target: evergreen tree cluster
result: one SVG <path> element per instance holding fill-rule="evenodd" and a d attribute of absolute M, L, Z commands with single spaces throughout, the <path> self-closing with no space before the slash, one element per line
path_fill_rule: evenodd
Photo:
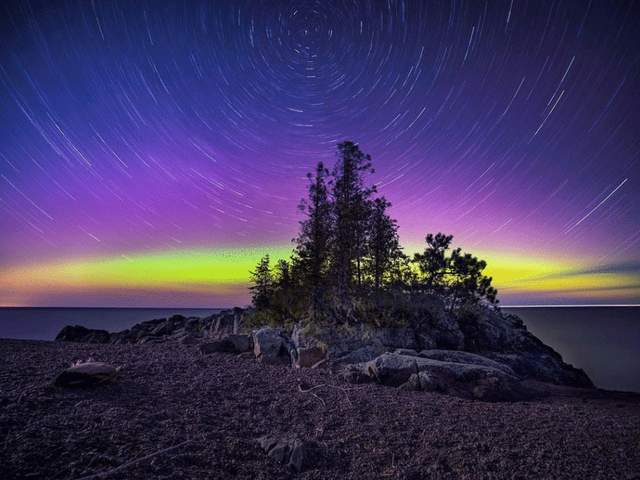
<path fill-rule="evenodd" d="M 367 176 L 373 172 L 371 157 L 361 151 L 357 144 L 346 140 L 338 145 L 338 159 L 332 171 L 319 161 L 314 173 L 308 174 L 308 196 L 298 206 L 305 217 L 300 223 L 299 235 L 293 240 L 295 247 L 290 260 L 280 260 L 272 267 L 269 256 L 263 257 L 251 274 L 252 301 L 257 313 L 272 323 L 285 323 L 303 318 L 328 320 L 334 323 L 367 321 L 400 302 L 407 306 L 418 297 L 433 296 L 442 299 L 449 310 L 453 311 L 466 305 L 482 303 L 497 305 L 497 290 L 491 286 L 491 278 L 482 274 L 487 263 L 458 248 L 451 250 L 452 235 L 427 234 L 425 250 L 411 258 L 404 254 L 399 242 L 397 222 L 389 216 L 390 203 L 377 193 L 375 185 L 367 185 Z"/>

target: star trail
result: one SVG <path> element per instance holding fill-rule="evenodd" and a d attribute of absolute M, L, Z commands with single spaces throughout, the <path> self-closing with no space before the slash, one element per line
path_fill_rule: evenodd
<path fill-rule="evenodd" d="M 305 175 L 318 160 L 333 163 L 336 143 L 351 138 L 373 156 L 377 188 L 391 201 L 407 251 L 418 250 L 427 231 L 453 233 L 456 244 L 486 258 L 504 304 L 640 303 L 640 32 L 640 5 L 632 2 L 465 1 L 301 1 L 137 2 L 96 0 L 69 2 L 4 2 L 0 7 L 0 305 L 137 305 L 204 306 L 246 303 L 247 271 L 264 251 L 286 256 L 300 219 L 296 206 L 306 187 Z"/>

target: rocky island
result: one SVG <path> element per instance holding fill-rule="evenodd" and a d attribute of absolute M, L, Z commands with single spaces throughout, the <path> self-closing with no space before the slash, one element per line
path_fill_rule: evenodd
<path fill-rule="evenodd" d="M 502 312 L 484 261 L 451 245 L 452 235 L 427 234 L 425 250 L 408 257 L 399 244 L 398 225 L 388 214 L 389 202 L 364 181 L 372 162 L 352 141 L 338 144 L 338 162 L 331 172 L 320 162 L 309 180 L 309 195 L 300 206 L 305 215 L 290 259 L 280 259 L 274 268 L 266 255 L 251 273 L 252 307 L 225 310 L 204 318 L 179 316 L 144 321 L 118 333 L 66 325 L 53 342 L 0 341 L 0 430 L 4 438 L 0 452 L 3 478 L 93 479 L 104 478 L 219 478 L 394 479 L 640 478 L 640 395 L 598 390 L 584 371 L 564 362 L 560 354 L 530 333 L 520 318 Z"/>

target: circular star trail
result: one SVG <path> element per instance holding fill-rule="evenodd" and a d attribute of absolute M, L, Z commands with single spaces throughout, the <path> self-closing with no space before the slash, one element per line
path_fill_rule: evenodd
<path fill-rule="evenodd" d="M 130 257 L 139 253 L 288 245 L 300 219 L 296 206 L 305 189 L 305 174 L 318 161 L 333 162 L 336 142 L 351 138 L 373 156 L 379 190 L 391 201 L 405 245 L 420 245 L 426 232 L 443 231 L 454 234 L 459 245 L 472 250 L 565 259 L 575 271 L 626 274 L 625 300 L 640 300 L 640 100 L 640 35 L 637 30 L 640 8 L 631 2 L 462 2 L 387 1 L 383 2 L 331 1 L 146 2 L 104 1 L 58 2 L 6 2 L 1 7 L 0 94 L 0 268 L 81 258 Z"/>

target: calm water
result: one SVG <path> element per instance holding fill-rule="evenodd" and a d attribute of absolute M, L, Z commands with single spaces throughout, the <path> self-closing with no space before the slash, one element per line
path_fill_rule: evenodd
<path fill-rule="evenodd" d="M 640 307 L 577 307 L 553 308 L 537 307 L 533 308 L 504 308 L 503 310 L 520 316 L 532 332 L 563 355 L 566 361 L 585 370 L 598 387 L 640 392 Z M 79 324 L 91 328 L 100 328 L 112 331 L 123 330 L 138 322 L 155 318 L 165 318 L 175 314 L 190 316 L 205 316 L 214 313 L 217 309 L 144 309 L 122 308 L 0 308 L 0 338 L 12 338 L 52 340 L 64 325 Z"/>
<path fill-rule="evenodd" d="M 104 329 L 110 331 L 118 331 L 127 329 L 137 323 L 148 320 L 160 318 L 167 318 L 175 314 L 190 316 L 203 317 L 219 311 L 219 309 L 180 309 L 122 308 L 0 308 L 0 338 L 53 340 L 59 331 L 66 325 L 80 325 L 90 328 Z"/>
<path fill-rule="evenodd" d="M 585 370 L 595 384 L 600 388 L 640 392 L 640 307 L 570 307 L 554 308 L 536 307 L 534 308 L 503 308 L 505 312 L 513 313 L 522 318 L 530 331 L 561 354 L 565 361 Z"/>

